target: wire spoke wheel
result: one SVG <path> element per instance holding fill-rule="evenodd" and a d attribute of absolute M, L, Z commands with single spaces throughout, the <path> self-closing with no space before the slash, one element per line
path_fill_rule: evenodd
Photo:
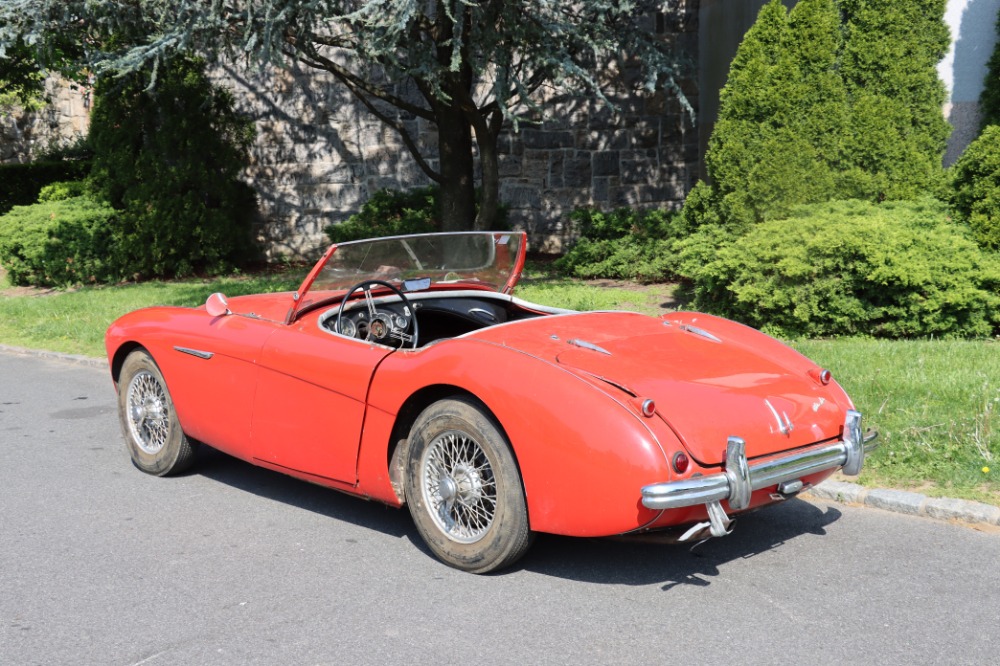
<path fill-rule="evenodd" d="M 141 348 L 129 353 L 123 364 L 118 380 L 119 394 L 118 398 L 119 418 L 128 451 L 134 465 L 142 471 L 161 476 L 182 471 L 190 466 L 194 459 L 196 443 L 189 440 L 183 433 L 166 384 L 158 367 L 149 353 Z"/>
<path fill-rule="evenodd" d="M 431 515 L 438 527 L 450 537 L 460 543 L 473 543 L 482 538 L 492 524 L 496 513 L 497 497 L 496 483 L 490 463 L 481 447 L 464 432 L 448 431 L 434 440 L 425 451 L 422 466 L 424 499 L 431 511 Z"/>
<path fill-rule="evenodd" d="M 143 370 L 136 374 L 129 383 L 127 397 L 128 405 L 127 416 L 130 433 L 139 447 L 148 454 L 155 454 L 162 449 L 167 440 L 169 413 L 166 406 L 166 396 L 162 387 L 151 372 Z"/>
<path fill-rule="evenodd" d="M 494 418 L 477 403 L 464 399 L 445 399 L 431 405 L 416 419 L 411 429 L 408 444 L 405 498 L 420 535 L 437 557 L 450 566 L 476 573 L 485 573 L 510 565 L 524 554 L 532 541 L 522 481 L 512 450 Z"/>

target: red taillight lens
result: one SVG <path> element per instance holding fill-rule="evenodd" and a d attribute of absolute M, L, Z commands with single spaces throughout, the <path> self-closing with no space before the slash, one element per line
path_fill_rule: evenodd
<path fill-rule="evenodd" d="M 655 402 L 651 399 L 647 399 L 642 402 L 641 408 L 642 414 L 647 417 L 651 417 L 655 414 L 656 408 Z"/>
<path fill-rule="evenodd" d="M 832 375 L 830 371 L 826 369 L 812 369 L 808 374 L 815 380 L 822 385 L 828 385 L 832 380 Z"/>
<path fill-rule="evenodd" d="M 689 457 L 683 452 L 678 452 L 674 455 L 672 463 L 676 473 L 683 473 L 688 470 L 690 463 Z"/>

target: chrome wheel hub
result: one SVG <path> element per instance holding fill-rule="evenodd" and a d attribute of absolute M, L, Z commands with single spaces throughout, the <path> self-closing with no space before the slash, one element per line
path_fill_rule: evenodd
<path fill-rule="evenodd" d="M 460 431 L 449 431 L 440 435 L 430 443 L 421 460 L 421 487 L 424 500 L 436 525 L 451 539 L 460 543 L 473 543 L 481 539 L 492 525 L 496 512 L 497 490 L 492 468 L 483 450 L 476 441 Z"/>
<path fill-rule="evenodd" d="M 158 453 L 165 445 L 168 433 L 169 413 L 166 404 L 166 395 L 158 380 L 150 371 L 142 370 L 134 376 L 127 389 L 127 418 L 130 434 L 136 445 L 144 452 L 151 455 Z"/>

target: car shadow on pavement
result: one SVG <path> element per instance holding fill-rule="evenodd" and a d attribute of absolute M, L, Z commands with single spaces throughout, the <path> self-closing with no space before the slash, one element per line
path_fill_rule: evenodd
<path fill-rule="evenodd" d="M 191 472 L 234 488 L 305 510 L 397 537 L 410 536 L 413 541 L 420 541 L 408 512 L 387 506 L 379 502 L 369 501 L 256 466 L 210 448 L 202 446 L 198 454 L 198 460 Z"/>
<path fill-rule="evenodd" d="M 595 583 L 622 585 L 647 585 L 661 583 L 664 592 L 680 585 L 709 586 L 720 573 L 720 566 L 732 561 L 750 558 L 781 547 L 787 542 L 804 535 L 825 535 L 827 526 L 840 519 L 842 513 L 834 507 L 820 507 L 798 499 L 794 499 L 742 516 L 736 522 L 735 530 L 728 536 L 709 540 L 699 544 L 663 544 L 612 539 L 581 539 L 541 534 L 518 568 L 546 575 Z"/>
<path fill-rule="evenodd" d="M 579 538 L 540 534 L 522 561 L 494 575 L 523 571 L 584 582 L 619 585 L 647 585 L 661 583 L 664 591 L 683 585 L 709 586 L 725 563 L 753 557 L 780 547 L 788 541 L 804 535 L 826 535 L 826 527 L 843 515 L 834 507 L 822 508 L 800 499 L 794 499 L 740 517 L 732 534 L 723 538 L 711 539 L 699 545 L 650 543 L 610 538 Z M 418 534 L 407 511 L 364 500 L 255 466 L 204 446 L 192 473 L 243 491 L 398 538 L 406 538 L 429 557 L 434 558 Z"/>

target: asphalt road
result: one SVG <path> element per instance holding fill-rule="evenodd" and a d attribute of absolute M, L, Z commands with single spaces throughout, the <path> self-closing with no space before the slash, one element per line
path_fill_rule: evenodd
<path fill-rule="evenodd" d="M 519 566 L 506 574 L 478 577 L 449 569 L 432 558 L 420 542 L 407 513 L 320 489 L 209 451 L 192 474 L 166 480 L 147 476 L 132 468 L 121 441 L 108 372 L 62 362 L 0 353 L 0 664 L 303 664 L 342 663 L 481 664 L 740 663 L 763 664 L 1000 664 L 1000 534 L 872 509 L 798 500 L 743 518 L 732 536 L 705 543 L 693 552 L 684 547 L 541 536 Z"/>

